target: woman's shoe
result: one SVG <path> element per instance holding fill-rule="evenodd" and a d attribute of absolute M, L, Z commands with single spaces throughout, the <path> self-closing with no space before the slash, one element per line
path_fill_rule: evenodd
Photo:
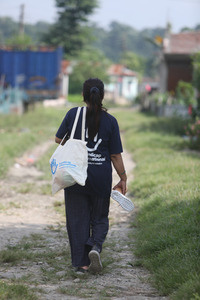
<path fill-rule="evenodd" d="M 87 273 L 88 271 L 88 269 L 85 269 L 81 267 L 77 267 L 73 270 L 77 273 Z"/>
<path fill-rule="evenodd" d="M 89 253 L 90 264 L 88 270 L 90 272 L 94 274 L 100 273 L 101 272 L 103 267 L 102 268 L 101 258 L 100 260 L 100 255 L 99 251 L 98 251 L 94 249 L 92 249 Z"/>

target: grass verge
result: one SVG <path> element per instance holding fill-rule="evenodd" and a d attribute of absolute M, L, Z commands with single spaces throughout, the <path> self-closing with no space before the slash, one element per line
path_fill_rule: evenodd
<path fill-rule="evenodd" d="M 25 114 L 21 116 L 13 115 L 2 115 L 0 119 L 0 136 L 1 140 L 0 149 L 0 176 L 2 179 L 5 175 L 8 169 L 14 162 L 14 158 L 19 156 L 27 150 L 35 145 L 48 139 L 53 138 L 58 128 L 68 109 L 66 108 L 54 109 L 56 108 L 45 108 L 40 104 L 38 104 L 33 111 L 30 111 Z"/>
<path fill-rule="evenodd" d="M 132 111 L 122 111 L 116 115 L 120 125 L 121 129 L 125 131 L 125 142 L 126 146 L 132 154 L 137 165 L 134 173 L 135 179 L 131 187 L 131 191 L 135 198 L 135 201 L 140 208 L 136 223 L 131 225 L 136 225 L 138 229 L 136 237 L 136 254 L 141 260 L 143 265 L 149 269 L 153 275 L 153 282 L 163 295 L 170 295 L 171 299 L 198 299 L 200 292 L 200 239 L 199 241 L 200 230 L 200 153 L 188 151 L 181 136 L 186 121 L 174 118 L 168 119 L 139 114 Z"/>

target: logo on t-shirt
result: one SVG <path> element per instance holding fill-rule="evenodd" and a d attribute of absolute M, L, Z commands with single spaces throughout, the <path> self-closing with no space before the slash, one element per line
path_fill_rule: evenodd
<path fill-rule="evenodd" d="M 98 139 L 98 132 L 94 138 L 94 140 L 95 144 L 93 148 L 91 148 L 87 147 L 88 153 L 88 164 L 97 165 L 102 165 L 103 163 L 106 159 L 107 158 L 103 157 L 101 153 L 95 153 L 95 151 L 97 151 L 99 145 L 101 144 L 102 140 L 103 139 Z M 88 130 L 86 130 L 86 138 L 88 138 Z"/>

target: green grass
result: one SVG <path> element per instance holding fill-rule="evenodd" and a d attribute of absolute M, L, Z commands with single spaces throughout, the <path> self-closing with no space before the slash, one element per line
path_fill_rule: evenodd
<path fill-rule="evenodd" d="M 58 271 L 63 270 L 63 263 L 69 262 L 67 263 L 70 264 L 69 251 L 64 248 L 57 249 L 57 247 L 49 248 L 48 242 L 42 235 L 38 234 L 33 234 L 28 237 L 24 237 L 17 245 L 13 246 L 8 246 L 7 249 L 0 251 L 0 261 L 1 265 L 5 264 L 9 264 L 11 266 L 23 265 L 27 265 L 27 262 L 37 263 L 41 261 L 46 265 L 50 266 L 55 269 L 55 272 Z M 63 239 L 67 237 L 65 231 L 64 234 L 58 231 L 57 230 L 58 239 L 61 238 Z M 55 273 L 51 271 L 52 278 L 55 278 Z M 43 272 L 47 272 L 46 267 L 42 267 Z M 59 260 L 56 259 L 59 257 Z"/>
<path fill-rule="evenodd" d="M 0 136 L 1 140 L 0 147 L 0 176 L 2 179 L 5 175 L 8 169 L 14 162 L 14 158 L 19 156 L 27 150 L 39 143 L 41 143 L 48 139 L 53 138 L 58 128 L 68 109 L 69 108 L 62 108 L 58 109 L 50 108 L 45 108 L 38 104 L 34 110 L 30 111 L 25 114 L 21 116 L 13 115 L 1 115 L 0 122 L 0 129 L 1 127 Z"/>
<path fill-rule="evenodd" d="M 0 299 L 3 300 L 37 300 L 38 298 L 37 296 L 33 294 L 33 293 L 29 288 L 24 285 L 20 284 L 9 284 L 5 282 L 0 282 Z"/>
<path fill-rule="evenodd" d="M 64 217 L 65 217 L 65 208 L 64 201 L 54 201 L 53 205 L 54 205 L 55 210 L 59 213 Z"/>
<path fill-rule="evenodd" d="M 186 145 L 181 136 L 184 132 L 183 126 L 187 121 L 176 119 L 159 118 L 132 112 L 122 111 L 117 115 L 121 130 L 124 130 L 126 146 L 132 154 L 137 165 L 134 171 L 135 179 L 130 188 L 132 194 L 135 198 L 135 203 L 140 207 L 136 222 L 132 222 L 132 226 L 137 226 L 136 243 L 136 253 L 143 265 L 149 269 L 152 273 L 153 283 L 163 294 L 170 295 L 171 299 L 197 299 L 200 294 L 200 181 L 200 153 L 195 152 L 185 151 Z"/>
<path fill-rule="evenodd" d="M 56 239 L 60 242 L 56 245 L 52 245 L 52 235 L 49 236 L 49 232 L 45 236 L 38 234 L 33 234 L 28 237 L 24 237 L 19 243 L 14 246 L 8 246 L 7 249 L 0 251 L 0 260 L 1 270 L 12 270 L 12 267 L 16 271 L 17 266 L 19 269 L 19 273 L 23 271 L 22 267 L 26 270 L 23 276 L 16 279 L 13 271 L 13 278 L 6 278 L 5 281 L 0 283 L 0 299 L 11 300 L 35 300 L 41 298 L 34 293 L 39 290 L 37 284 L 47 282 L 53 284 L 58 283 L 61 277 L 67 278 L 71 278 L 72 274 L 66 271 L 66 275 L 59 275 L 57 272 L 68 270 L 71 262 L 70 257 L 69 248 L 61 246 L 61 242 L 66 239 L 66 232 L 53 230 L 53 235 L 57 235 Z M 30 266 L 35 266 L 40 282 L 36 281 L 35 276 L 29 269 Z M 44 291 L 40 289 L 40 293 L 44 294 Z"/>
<path fill-rule="evenodd" d="M 49 180 L 51 180 L 52 176 L 51 174 L 49 161 L 56 148 L 57 146 L 58 148 L 58 144 L 54 143 L 52 143 L 52 145 L 46 153 L 37 161 L 36 166 L 37 168 L 43 172 L 43 174 L 42 179 Z"/>
<path fill-rule="evenodd" d="M 37 260 L 41 258 L 41 253 L 36 253 L 36 254 L 32 252 L 32 248 L 43 248 L 47 245 L 46 244 L 43 237 L 37 234 L 33 234 L 29 237 L 24 237 L 17 245 L 13 246 L 8 246 L 7 249 L 0 251 L 0 263 L 2 264 L 6 263 L 11 265 L 13 266 L 27 260 L 33 261 Z"/>
<path fill-rule="evenodd" d="M 76 104 L 80 106 L 83 105 L 83 98 L 81 94 L 69 94 L 68 97 L 68 101 L 72 103 Z"/>

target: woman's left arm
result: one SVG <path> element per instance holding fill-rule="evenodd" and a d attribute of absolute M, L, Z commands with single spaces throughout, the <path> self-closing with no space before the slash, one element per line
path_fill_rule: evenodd
<path fill-rule="evenodd" d="M 61 143 L 62 139 L 61 139 L 56 136 L 55 137 L 55 142 L 59 144 Z M 68 139 L 68 137 L 66 136 L 61 145 L 64 145 Z"/>
<path fill-rule="evenodd" d="M 123 192 L 124 196 L 127 191 L 127 178 L 125 169 L 123 161 L 121 154 L 121 153 L 118 154 L 111 154 L 111 160 L 115 169 L 117 173 L 120 178 L 120 180 L 118 183 L 113 189 L 116 189 L 118 187 L 122 189 L 122 194 Z"/>
<path fill-rule="evenodd" d="M 61 139 L 56 136 L 55 137 L 55 142 L 59 144 L 61 143 L 62 139 Z"/>

